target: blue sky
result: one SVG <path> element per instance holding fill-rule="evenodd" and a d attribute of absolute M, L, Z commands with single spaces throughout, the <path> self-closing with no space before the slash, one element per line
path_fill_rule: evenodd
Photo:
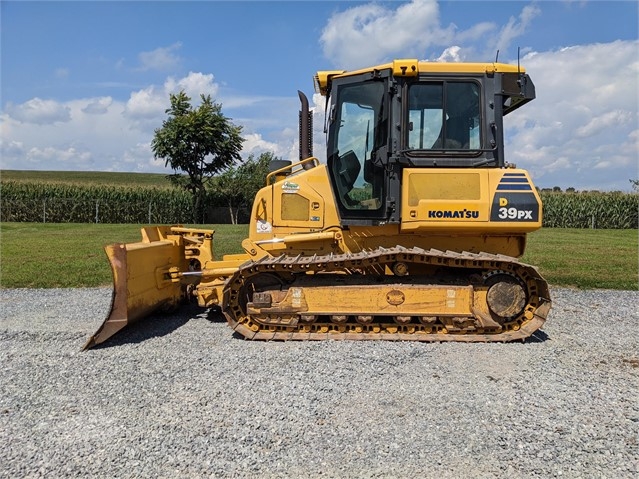
<path fill-rule="evenodd" d="M 580 1 L 452 1 L 416 0 L 408 2 L 311 1 L 89 2 L 34 2 L 1 1 L 0 152 L 2 169 L 170 172 L 154 159 L 149 146 L 154 129 L 161 126 L 170 93 L 183 89 L 194 98 L 205 92 L 223 104 L 223 112 L 244 127 L 244 156 L 270 150 L 284 158 L 296 158 L 298 89 L 307 93 L 316 107 L 316 154 L 320 157 L 324 139 L 321 133 L 322 99 L 313 95 L 312 76 L 320 69 L 354 69 L 404 56 L 433 61 L 493 61 L 498 48 L 500 61 L 517 62 L 517 47 L 521 47 L 521 61 L 537 86 L 537 100 L 507 117 L 507 159 L 530 171 L 538 186 L 606 190 L 630 190 L 629 178 L 638 178 L 638 107 L 639 83 L 638 2 Z"/>

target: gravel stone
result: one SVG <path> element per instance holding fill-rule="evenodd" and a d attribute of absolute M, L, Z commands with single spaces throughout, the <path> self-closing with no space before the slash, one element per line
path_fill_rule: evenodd
<path fill-rule="evenodd" d="M 110 306 L 111 289 L 0 289 L 0 477 L 82 477 L 101 478 L 158 477 L 463 478 L 635 478 L 639 476 L 639 292 L 552 288 L 553 308 L 543 331 L 526 342 L 492 344 L 328 341 L 322 342 L 251 342 L 237 338 L 217 312 L 188 307 L 170 316 L 155 316 L 132 326 L 102 346 L 84 353 L 79 350 L 101 323 Z"/>

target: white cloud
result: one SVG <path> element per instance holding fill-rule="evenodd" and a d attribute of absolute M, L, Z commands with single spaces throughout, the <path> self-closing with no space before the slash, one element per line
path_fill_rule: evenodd
<path fill-rule="evenodd" d="M 51 124 L 59 122 L 67 122 L 71 120 L 70 112 L 69 108 L 58 102 L 53 100 L 47 100 L 36 97 L 19 105 L 8 104 L 5 111 L 14 119 L 24 123 L 42 124 Z"/>
<path fill-rule="evenodd" d="M 156 117 L 164 112 L 169 105 L 168 95 L 165 95 L 163 90 L 158 90 L 157 86 L 152 85 L 143 89 L 131 93 L 130 97 L 126 104 L 125 115 L 132 119 L 147 119 Z"/>
<path fill-rule="evenodd" d="M 14 140 L 7 141 L 0 138 L 0 167 L 4 169 L 9 167 L 8 163 L 4 160 L 11 158 L 23 158 L 25 154 L 24 144 L 19 141 L 12 141 Z"/>
<path fill-rule="evenodd" d="M 105 114 L 108 110 L 109 106 L 113 103 L 113 99 L 110 97 L 100 97 L 98 98 L 90 99 L 87 104 L 82 110 L 83 113 L 90 114 Z"/>
<path fill-rule="evenodd" d="M 324 130 L 325 111 L 326 103 L 326 98 L 318 93 L 314 93 L 312 99 L 312 104 L 311 109 L 313 113 L 313 155 L 323 162 L 326 162 L 326 140 Z M 297 136 L 297 131 L 295 133 Z"/>
<path fill-rule="evenodd" d="M 486 36 L 496 31 L 497 27 L 495 23 L 491 22 L 482 22 L 468 28 L 467 30 L 463 31 L 456 31 L 455 36 L 455 41 L 461 44 L 463 43 L 466 44 L 470 42 L 474 42 L 482 39 Z"/>
<path fill-rule="evenodd" d="M 325 56 L 334 62 L 336 66 L 352 70 L 357 68 L 382 62 L 399 53 L 404 57 L 421 57 L 425 49 L 432 44 L 439 45 L 450 44 L 454 33 L 454 25 L 443 29 L 439 23 L 439 8 L 436 0 L 414 0 L 410 3 L 402 4 L 393 10 L 385 8 L 378 4 L 372 3 L 357 6 L 335 14 L 329 20 L 320 38 Z"/>
<path fill-rule="evenodd" d="M 454 46 L 445 49 L 443 53 L 435 60 L 438 62 L 459 62 L 464 61 L 460 54 L 462 48 L 458 46 Z"/>
<path fill-rule="evenodd" d="M 169 76 L 164 85 L 164 91 L 168 99 L 168 93 L 178 93 L 179 91 L 183 91 L 194 100 L 199 99 L 200 94 L 210 95 L 214 99 L 217 94 L 220 86 L 214 82 L 214 74 L 205 74 L 198 72 L 189 72 L 187 76 L 176 80 Z"/>
<path fill-rule="evenodd" d="M 636 58 L 639 51 L 639 41 L 616 41 L 609 43 L 573 46 L 546 52 L 531 52 L 522 59 L 522 64 L 527 70 L 536 86 L 537 99 L 506 118 L 507 158 L 519 166 L 531 170 L 539 186 L 550 187 L 557 185 L 582 189 L 628 189 L 628 178 L 636 175 L 636 167 L 639 157 L 637 146 L 638 94 L 637 65 L 627 60 Z"/>
<path fill-rule="evenodd" d="M 92 155 L 89 151 L 77 149 L 71 146 L 67 148 L 60 149 L 51 146 L 42 148 L 36 147 L 30 148 L 26 154 L 26 162 L 41 165 L 48 165 L 51 170 L 71 168 L 85 169 L 92 166 Z M 64 168 L 59 167 L 64 164 Z"/>
<path fill-rule="evenodd" d="M 283 152 L 281 146 L 276 143 L 264 140 L 260 134 L 256 133 L 242 134 L 242 136 L 245 140 L 242 153 L 244 157 L 246 157 L 251 154 L 257 156 L 261 153 L 268 151 L 274 152 L 276 156 L 282 155 Z"/>
<path fill-rule="evenodd" d="M 549 172 L 556 172 L 562 170 L 566 170 L 570 169 L 574 167 L 574 163 L 568 158 L 564 156 L 565 157 L 561 157 L 554 159 L 549 159 L 551 160 L 546 166 L 545 164 L 545 169 Z"/>
<path fill-rule="evenodd" d="M 176 67 L 180 64 L 181 59 L 175 52 L 179 50 L 182 46 L 181 42 L 177 42 L 167 47 L 161 47 L 152 51 L 139 53 L 138 57 L 140 64 L 139 69 L 143 71 L 152 70 L 166 71 Z"/>
<path fill-rule="evenodd" d="M 359 5 L 334 14 L 327 23 L 320 38 L 324 56 L 334 63 L 336 67 L 351 70 L 388 61 L 395 57 L 426 58 L 437 61 L 475 61 L 479 58 L 494 58 L 497 48 L 505 52 L 512 42 L 528 30 L 532 21 L 540 14 L 540 9 L 533 5 L 525 5 L 517 18 L 512 17 L 501 28 L 493 22 L 480 22 L 461 31 L 455 24 L 441 25 L 438 2 L 434 0 L 413 0 L 408 3 L 403 3 L 395 8 L 386 8 L 376 3 Z M 445 48 L 441 54 L 428 53 L 438 48 Z"/>
<path fill-rule="evenodd" d="M 197 72 L 190 72 L 187 76 L 182 78 L 176 79 L 172 77 L 168 77 L 164 84 L 160 87 L 152 85 L 140 90 L 132 92 L 129 99 L 126 104 L 125 114 L 130 118 L 136 120 L 147 120 L 163 117 L 166 109 L 170 107 L 169 94 L 173 94 L 183 91 L 192 99 L 192 104 L 196 105 L 200 103 L 200 94 L 210 95 L 214 100 L 219 88 L 219 87 L 214 81 L 214 76 L 211 74 L 205 74 Z"/>
<path fill-rule="evenodd" d="M 193 99 L 193 104 L 199 104 L 199 93 L 217 95 L 218 87 L 212 74 L 192 72 L 181 78 L 168 77 L 162 85 L 151 85 L 131 92 L 127 101 L 120 101 L 109 96 L 77 99 L 64 102 L 34 98 L 18 106 L 9 105 L 0 115 L 0 150 L 3 169 L 31 169 L 168 172 L 163 162 L 154 159 L 150 146 L 154 129 L 160 127 L 166 117 L 165 110 L 169 105 L 169 93 L 185 90 Z M 277 143 L 262 139 L 261 133 L 252 130 L 248 147 L 258 154 L 262 151 L 284 152 L 286 148 L 280 148 Z"/>
<path fill-rule="evenodd" d="M 126 165 L 124 169 L 128 171 L 147 171 L 150 169 L 165 169 L 165 161 L 160 159 L 155 159 L 149 142 L 139 142 L 127 149 L 124 153 L 121 161 Z"/>
<path fill-rule="evenodd" d="M 495 50 L 506 50 L 514 39 L 522 35 L 528 28 L 533 19 L 539 15 L 541 11 L 536 5 L 526 5 L 520 14 L 518 19 L 511 17 L 506 25 L 502 27 L 497 38 L 495 46 Z"/>
<path fill-rule="evenodd" d="M 46 124 L 22 123 L 5 113 L 0 116 L 0 128 L 2 140 L 2 168 L 15 169 L 66 170 L 115 170 L 122 165 L 123 152 L 131 145 L 147 139 L 123 115 L 125 105 L 108 97 L 73 100 L 61 104 L 69 113 L 70 120 L 65 123 Z M 121 171 L 134 171 L 124 167 Z"/>
<path fill-rule="evenodd" d="M 592 136 L 596 134 L 604 132 L 607 128 L 627 124 L 631 121 L 632 115 L 631 111 L 616 110 L 612 111 L 606 112 L 594 117 L 586 124 L 577 128 L 575 132 L 577 137 L 584 138 Z"/>

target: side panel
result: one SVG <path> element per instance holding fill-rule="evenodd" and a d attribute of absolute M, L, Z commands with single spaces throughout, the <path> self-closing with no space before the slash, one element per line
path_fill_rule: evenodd
<path fill-rule="evenodd" d="M 443 169 L 405 168 L 402 175 L 401 232 L 445 232 L 487 234 L 514 234 L 532 232 L 541 227 L 542 217 L 541 201 L 526 171 L 513 169 Z"/>
<path fill-rule="evenodd" d="M 332 190 L 328 178 L 326 165 L 320 165 L 308 170 L 302 170 L 260 190 L 257 195 L 253 207 L 249 235 L 250 240 L 261 242 L 291 234 L 298 233 L 319 231 L 327 227 L 339 225 L 339 220 Z"/>

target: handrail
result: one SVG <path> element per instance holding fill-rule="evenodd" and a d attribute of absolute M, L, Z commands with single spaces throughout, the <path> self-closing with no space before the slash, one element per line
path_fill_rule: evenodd
<path fill-rule="evenodd" d="M 300 161 L 283 167 L 271 172 L 267 174 L 266 179 L 266 185 L 268 186 L 270 183 L 270 179 L 275 176 L 282 173 L 287 170 L 291 169 L 291 175 L 298 173 L 300 169 L 293 171 L 293 167 L 303 167 L 304 164 L 310 163 L 314 163 L 314 166 L 318 166 L 320 163 L 319 159 L 315 157 L 310 157 Z"/>

